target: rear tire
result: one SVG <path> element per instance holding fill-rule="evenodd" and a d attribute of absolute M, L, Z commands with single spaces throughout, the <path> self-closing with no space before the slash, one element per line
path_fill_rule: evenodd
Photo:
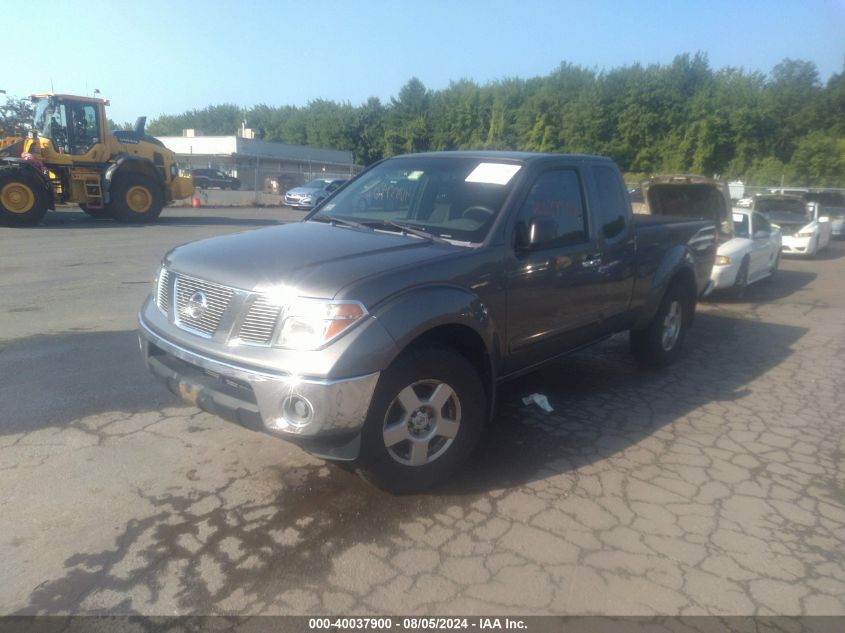
<path fill-rule="evenodd" d="M 479 439 L 487 414 L 488 403 L 478 372 L 465 357 L 448 348 L 436 346 L 409 350 L 400 355 L 382 375 L 376 388 L 361 438 L 361 454 L 355 465 L 360 476 L 374 485 L 395 494 L 411 493 L 444 483 L 466 461 Z"/>
<path fill-rule="evenodd" d="M 675 283 L 667 290 L 655 315 L 646 329 L 630 331 L 630 349 L 636 360 L 641 364 L 648 367 L 661 367 L 671 364 L 680 356 L 685 338 L 694 313 L 694 300 L 690 292 L 680 284 Z"/>
<path fill-rule="evenodd" d="M 17 227 L 34 226 L 40 223 L 46 214 L 50 204 L 48 193 L 36 177 L 19 168 L 8 168 L 0 170 L 0 224 L 10 227 Z"/>
<path fill-rule="evenodd" d="M 132 172 L 118 174 L 112 182 L 110 202 L 109 206 L 115 219 L 127 223 L 138 223 L 151 222 L 157 219 L 163 209 L 164 199 L 161 187 L 155 180 L 144 174 Z"/>

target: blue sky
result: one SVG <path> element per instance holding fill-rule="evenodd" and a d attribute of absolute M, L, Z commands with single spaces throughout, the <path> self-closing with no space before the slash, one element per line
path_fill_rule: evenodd
<path fill-rule="evenodd" d="M 713 68 L 732 66 L 767 73 L 786 56 L 815 62 L 823 81 L 842 70 L 845 59 L 845 0 L 795 0 L 787 2 L 727 1 L 494 0 L 466 0 L 248 1 L 123 1 L 77 0 L 25 2 L 6 0 L 2 4 L 3 23 L 22 25 L 14 42 L 0 60 L 0 88 L 18 96 L 51 90 L 81 94 L 98 88 L 112 103 L 109 114 L 115 121 L 132 121 L 140 113 L 152 117 L 216 103 L 302 105 L 313 99 L 322 98 L 359 104 L 372 95 L 388 101 L 412 75 L 420 78 L 429 89 L 447 87 L 450 80 L 469 78 L 481 83 L 512 76 L 527 77 L 547 74 L 564 61 L 601 70 L 634 63 L 669 63 L 677 53 L 705 51 Z M 47 44 L 51 32 L 57 35 L 56 46 Z M 30 23 L 32 37 L 21 35 Z"/>

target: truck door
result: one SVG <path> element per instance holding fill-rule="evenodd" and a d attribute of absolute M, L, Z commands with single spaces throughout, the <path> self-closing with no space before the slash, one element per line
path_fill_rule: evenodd
<path fill-rule="evenodd" d="M 779 248 L 775 241 L 770 223 L 759 212 L 752 212 L 751 217 L 751 229 L 752 247 L 750 255 L 749 276 L 752 280 L 766 273 L 774 260 Z"/>
<path fill-rule="evenodd" d="M 506 261 L 508 361 L 505 366 L 505 373 L 518 370 L 587 342 L 592 338 L 591 327 L 599 321 L 601 311 L 597 295 L 601 278 L 596 262 L 601 260 L 595 237 L 591 234 L 585 202 L 583 177 L 576 168 L 554 168 L 543 171 L 536 176 L 518 210 L 513 229 L 513 246 Z M 543 224 L 547 229 L 544 241 L 527 246 L 528 232 Z"/>
<path fill-rule="evenodd" d="M 601 286 L 599 301 L 602 321 L 623 317 L 629 309 L 633 290 L 635 274 L 636 242 L 632 224 L 631 208 L 627 191 L 617 169 L 607 165 L 598 164 L 590 167 L 593 191 L 590 197 L 595 229 L 602 252 L 601 260 L 597 265 L 597 272 Z"/>
<path fill-rule="evenodd" d="M 104 160 L 102 148 L 103 148 L 101 133 L 102 122 L 100 121 L 98 105 L 94 103 L 71 101 L 66 101 L 68 116 L 67 139 L 67 152 L 75 156 L 75 162 L 92 162 Z"/>

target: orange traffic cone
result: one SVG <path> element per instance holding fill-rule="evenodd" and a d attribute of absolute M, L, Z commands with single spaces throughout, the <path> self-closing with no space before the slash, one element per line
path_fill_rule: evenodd
<path fill-rule="evenodd" d="M 201 199 L 197 196 L 196 196 L 192 198 L 192 200 L 191 204 L 192 208 L 200 208 L 201 206 Z"/>

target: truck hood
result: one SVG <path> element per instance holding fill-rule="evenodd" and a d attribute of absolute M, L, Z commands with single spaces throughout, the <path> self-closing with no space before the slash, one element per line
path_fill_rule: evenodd
<path fill-rule="evenodd" d="M 283 286 L 302 296 L 332 298 L 344 287 L 363 278 L 404 267 L 414 267 L 462 247 L 436 243 L 410 236 L 361 230 L 313 222 L 301 222 L 193 242 L 176 248 L 167 255 L 164 264 L 175 272 L 247 291 L 265 291 Z"/>

